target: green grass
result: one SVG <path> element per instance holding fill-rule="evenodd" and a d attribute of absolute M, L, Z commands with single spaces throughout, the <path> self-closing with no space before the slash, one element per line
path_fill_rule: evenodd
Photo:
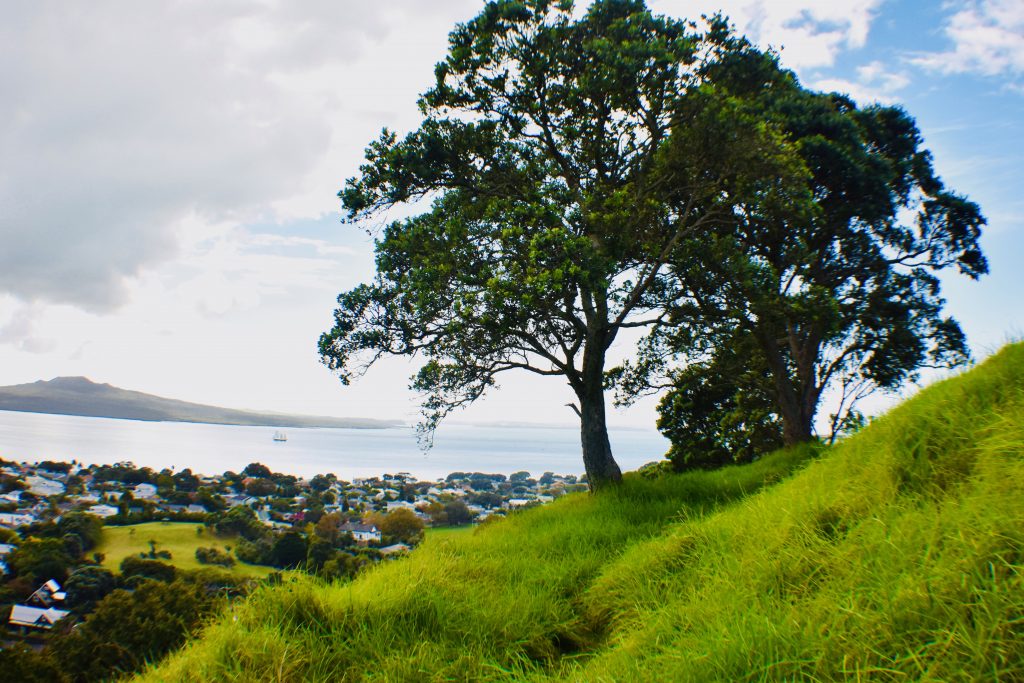
<path fill-rule="evenodd" d="M 323 585 L 308 579 L 258 591 L 229 618 L 210 625 L 200 638 L 143 677 L 149 680 L 294 681 L 553 680 L 606 681 L 889 680 L 894 681 L 1023 680 L 1024 668 L 1024 345 L 1013 345 L 971 372 L 931 387 L 852 438 L 816 456 L 809 447 L 776 453 L 748 466 L 644 480 L 629 478 L 620 490 L 596 496 L 574 495 L 469 533 L 436 535 L 408 557 L 377 567 L 350 584 Z"/>
<path fill-rule="evenodd" d="M 202 524 L 181 522 L 150 522 L 136 525 L 104 527 L 102 539 L 95 551 L 105 554 L 103 565 L 114 571 L 118 571 L 121 562 L 126 556 L 150 552 L 150 540 L 156 541 L 158 551 L 167 549 L 172 555 L 171 560 L 163 560 L 181 569 L 190 570 L 214 566 L 201 564 L 194 558 L 197 547 L 216 547 L 222 549 L 227 545 L 234 547 L 234 540 L 213 536 Z M 237 575 L 262 579 L 273 572 L 273 568 L 237 562 L 228 570 Z M 202 535 L 196 532 L 203 527 Z"/>

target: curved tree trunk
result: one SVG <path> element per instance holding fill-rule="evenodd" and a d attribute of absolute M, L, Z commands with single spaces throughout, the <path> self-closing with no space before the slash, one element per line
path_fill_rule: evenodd
<path fill-rule="evenodd" d="M 607 431 L 603 381 L 603 357 L 598 363 L 588 357 L 584 362 L 583 385 L 577 393 L 580 401 L 581 439 L 583 461 L 591 491 L 620 483 L 622 478 L 621 470 L 613 457 Z"/>

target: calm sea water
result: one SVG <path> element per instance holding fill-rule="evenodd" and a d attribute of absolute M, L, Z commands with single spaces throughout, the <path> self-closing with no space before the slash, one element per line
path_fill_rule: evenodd
<path fill-rule="evenodd" d="M 261 462 L 275 471 L 308 477 L 318 473 L 332 472 L 343 479 L 407 471 L 425 480 L 437 479 L 457 470 L 503 473 L 525 470 L 537 476 L 546 471 L 562 474 L 583 473 L 578 429 L 560 428 L 445 425 L 437 432 L 432 450 L 420 451 L 413 429 L 287 429 L 287 442 L 273 442 L 274 428 L 124 420 L 0 411 L 0 458 L 17 461 L 62 460 L 90 464 L 129 461 L 158 470 L 169 467 L 207 474 L 238 471 L 251 462 Z M 613 430 L 610 435 L 614 456 L 624 471 L 661 458 L 667 449 L 667 441 L 655 430 Z"/>

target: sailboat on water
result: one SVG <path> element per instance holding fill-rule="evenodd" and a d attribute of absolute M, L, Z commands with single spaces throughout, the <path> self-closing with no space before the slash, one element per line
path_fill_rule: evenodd
<path fill-rule="evenodd" d="M 275 431 L 273 435 L 273 440 L 276 442 L 287 442 L 287 435 L 282 431 Z"/>

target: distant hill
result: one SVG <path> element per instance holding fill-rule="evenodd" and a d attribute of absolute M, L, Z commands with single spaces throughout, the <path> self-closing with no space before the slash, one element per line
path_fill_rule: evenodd
<path fill-rule="evenodd" d="M 4 387 L 0 387 L 0 410 L 153 421 L 185 422 L 253 426 L 359 428 L 384 428 L 402 425 L 401 421 L 278 414 L 230 409 L 170 399 L 93 382 L 86 377 L 59 377 L 51 380 Z"/>

